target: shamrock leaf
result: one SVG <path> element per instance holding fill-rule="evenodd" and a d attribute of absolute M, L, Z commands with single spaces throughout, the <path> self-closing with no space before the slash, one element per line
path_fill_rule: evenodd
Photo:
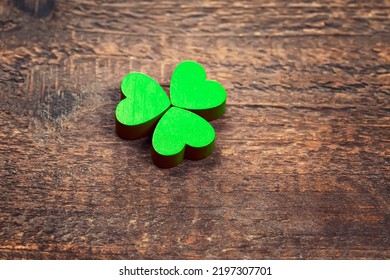
<path fill-rule="evenodd" d="M 121 88 L 124 97 L 116 107 L 116 129 L 119 136 L 126 139 L 137 139 L 148 135 L 154 130 L 152 141 L 152 158 L 155 164 L 162 168 L 168 168 L 178 165 L 185 157 L 193 160 L 204 159 L 212 153 L 216 136 L 213 127 L 206 121 L 217 119 L 225 112 L 226 92 L 218 82 L 206 79 L 206 72 L 200 64 L 190 61 L 184 61 L 176 67 L 171 79 L 170 91 L 171 101 L 159 84 L 148 76 L 137 72 L 128 74 L 122 81 Z"/>
<path fill-rule="evenodd" d="M 172 105 L 190 110 L 210 121 L 218 118 L 223 115 L 225 110 L 226 98 L 226 92 L 219 82 L 210 80 L 206 80 L 206 73 L 203 67 L 198 63 L 191 61 L 183 61 L 175 69 L 172 75 L 170 86 L 170 94 Z"/>
<path fill-rule="evenodd" d="M 154 127 L 159 119 L 167 109 L 171 106 L 171 102 L 165 92 L 159 84 L 150 77 L 144 74 L 135 72 L 129 74 L 122 80 L 121 87 L 122 92 L 125 97 L 116 107 L 116 127 L 117 133 L 121 138 L 128 139 L 136 139 L 146 136 L 151 133 Z"/>
<path fill-rule="evenodd" d="M 153 147 L 152 158 L 156 165 L 163 168 L 169 168 L 177 165 L 182 161 L 184 157 L 194 160 L 197 160 L 205 158 L 211 154 L 214 148 L 214 142 L 216 135 L 214 129 L 206 120 L 191 112 L 177 107 L 172 107 L 165 113 L 158 123 L 153 134 L 152 143 Z"/>

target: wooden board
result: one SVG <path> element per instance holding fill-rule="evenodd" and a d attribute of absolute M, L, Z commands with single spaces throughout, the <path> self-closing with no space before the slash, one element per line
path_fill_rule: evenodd
<path fill-rule="evenodd" d="M 73 0 L 67 1 L 0 1 L 0 259 L 346 259 L 390 259 L 390 169 L 389 165 L 390 153 L 390 2 L 386 0 L 364 1 L 198 1 L 194 2 L 170 1 L 105 1 Z M 120 99 L 120 80 L 131 71 L 144 72 L 156 79 L 169 92 L 169 79 L 174 67 L 182 60 L 198 60 L 207 70 L 207 75 L 223 84 L 228 94 L 225 114 L 213 123 L 217 136 L 213 154 L 202 161 L 185 161 L 177 167 L 168 170 L 156 168 L 150 157 L 151 139 L 123 140 L 115 133 L 115 108 Z"/>

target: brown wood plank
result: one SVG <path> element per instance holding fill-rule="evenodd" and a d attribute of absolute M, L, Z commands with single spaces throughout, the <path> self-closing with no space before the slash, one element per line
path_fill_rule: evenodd
<path fill-rule="evenodd" d="M 195 1 L 159 1 L 155 3 L 143 1 L 56 1 L 53 10 L 49 1 L 1 1 L 0 9 L 0 259 L 293 259 L 389 259 L 390 175 L 390 1 L 385 1 Z M 150 139 L 126 141 L 116 137 L 114 111 L 119 98 L 119 81 L 129 71 L 142 71 L 155 78 L 168 90 L 170 75 L 176 64 L 184 59 L 192 59 L 204 64 L 210 77 L 221 82 L 228 91 L 227 112 L 221 119 L 212 122 L 217 132 L 216 150 L 208 159 L 195 162 L 188 160 L 178 167 L 166 171 L 155 167 L 150 158 Z"/>

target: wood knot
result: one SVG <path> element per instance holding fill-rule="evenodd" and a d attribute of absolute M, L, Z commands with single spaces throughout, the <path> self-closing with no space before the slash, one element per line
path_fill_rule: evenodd
<path fill-rule="evenodd" d="M 30 15 L 39 18 L 43 18 L 49 16 L 52 12 L 54 8 L 55 0 L 12 0 L 13 5 Z"/>
<path fill-rule="evenodd" d="M 68 89 L 61 89 L 46 88 L 40 98 L 36 108 L 34 111 L 34 115 L 43 122 L 54 122 L 59 121 L 65 118 L 73 112 L 78 108 L 79 108 L 82 102 L 82 95 L 80 91 Z"/>

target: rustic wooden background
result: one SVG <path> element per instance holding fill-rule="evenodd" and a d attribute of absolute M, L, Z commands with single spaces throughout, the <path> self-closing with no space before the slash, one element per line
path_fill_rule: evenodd
<path fill-rule="evenodd" d="M 345 259 L 390 259 L 390 1 L 331 1 L 285 0 L 263 1 L 160 1 L 24 0 L 1 0 L 0 8 L 0 258 L 7 259 Z M 220 81 L 228 91 L 227 112 L 221 119 L 212 122 L 217 132 L 216 151 L 203 161 L 186 161 L 174 169 L 163 170 L 154 166 L 150 157 L 150 139 L 127 141 L 116 137 L 114 111 L 120 98 L 119 84 L 123 76 L 130 71 L 143 71 L 167 87 L 174 65 L 187 58 L 204 64 L 210 78 Z"/>

